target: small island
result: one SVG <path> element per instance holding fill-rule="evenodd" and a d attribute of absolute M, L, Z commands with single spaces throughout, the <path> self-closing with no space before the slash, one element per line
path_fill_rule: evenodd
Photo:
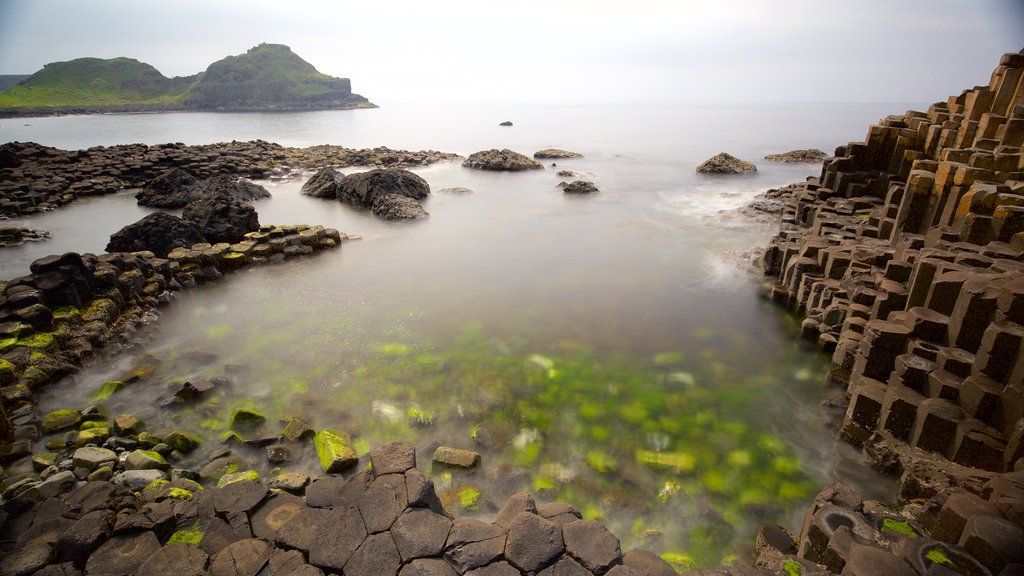
<path fill-rule="evenodd" d="M 203 111 L 283 111 L 370 108 L 377 107 L 364 97 L 351 91 L 351 80 L 323 74 L 284 45 L 263 43 L 239 55 L 226 57 L 211 64 L 204 72 L 191 76 L 168 78 L 152 66 L 134 59 L 121 57 L 112 59 L 84 58 L 48 64 L 0 94 L 0 117 L 128 112 Z"/>

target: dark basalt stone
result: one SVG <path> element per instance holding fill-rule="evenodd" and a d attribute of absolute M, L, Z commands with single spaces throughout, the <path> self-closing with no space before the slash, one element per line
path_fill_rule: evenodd
<path fill-rule="evenodd" d="M 128 252 L 149 251 L 160 257 L 166 257 L 174 248 L 185 248 L 207 241 L 199 226 L 192 222 L 167 213 L 157 212 L 123 228 L 112 235 L 106 248 L 107 252 Z"/>

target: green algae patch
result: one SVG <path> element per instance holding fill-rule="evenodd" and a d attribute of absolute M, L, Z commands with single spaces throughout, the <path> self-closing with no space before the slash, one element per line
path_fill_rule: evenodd
<path fill-rule="evenodd" d="M 19 341 L 19 345 L 28 347 L 34 350 L 48 350 L 54 348 L 56 344 L 55 336 L 53 332 L 36 333 Z"/>
<path fill-rule="evenodd" d="M 99 428 L 106 428 L 110 425 L 104 420 L 88 420 L 81 423 L 78 429 L 82 431 L 89 430 Z"/>
<path fill-rule="evenodd" d="M 694 559 L 688 554 L 673 552 L 666 552 L 661 554 L 661 558 L 671 566 L 676 572 L 681 573 L 691 571 L 695 565 Z"/>
<path fill-rule="evenodd" d="M 900 520 L 893 518 L 884 518 L 882 521 L 882 531 L 886 531 L 911 537 L 919 536 L 919 533 L 905 520 Z"/>
<path fill-rule="evenodd" d="M 787 576 L 802 576 L 804 573 L 804 567 L 800 564 L 791 560 L 787 561 L 783 564 L 783 568 L 785 571 Z"/>
<path fill-rule="evenodd" d="M 408 413 L 408 417 L 411 423 L 423 426 L 427 426 L 433 423 L 433 414 L 414 406 L 409 408 Z"/>
<path fill-rule="evenodd" d="M 255 410 L 247 408 L 239 408 L 232 413 L 231 420 L 231 427 L 235 429 L 244 430 L 250 430 L 261 426 L 266 420 L 266 416 Z"/>
<path fill-rule="evenodd" d="M 56 308 L 52 312 L 53 320 L 77 320 L 81 318 L 81 312 L 75 306 L 65 306 Z"/>
<path fill-rule="evenodd" d="M 186 489 L 173 487 L 168 489 L 167 496 L 168 498 L 176 500 L 189 500 L 194 496 L 193 492 Z"/>
<path fill-rule="evenodd" d="M 408 355 L 410 352 L 410 348 L 408 345 L 401 343 L 389 343 L 383 345 L 378 348 L 378 353 L 384 356 L 395 357 L 400 357 Z"/>
<path fill-rule="evenodd" d="M 81 420 L 80 414 L 75 410 L 67 409 L 52 411 L 44 417 L 42 424 L 42 433 L 45 434 L 62 431 L 77 427 Z"/>
<path fill-rule="evenodd" d="M 17 379 L 17 367 L 11 362 L 4 359 L 0 359 L 0 386 L 14 383 Z"/>
<path fill-rule="evenodd" d="M 604 474 L 616 470 L 617 466 L 616 460 L 611 456 L 605 453 L 598 451 L 591 451 L 586 454 L 585 459 L 586 464 L 597 472 Z"/>
<path fill-rule="evenodd" d="M 112 380 L 104 383 L 94 395 L 92 400 L 97 401 L 106 400 L 115 393 L 121 390 L 126 385 L 125 382 L 117 380 Z"/>
<path fill-rule="evenodd" d="M 195 449 L 202 443 L 202 439 L 195 435 L 183 430 L 174 430 L 163 438 L 163 442 L 169 445 L 173 450 L 177 450 L 183 453 L 188 453 Z"/>
<path fill-rule="evenodd" d="M 234 334 L 235 330 L 234 326 L 230 325 L 219 325 L 215 326 L 212 326 L 207 329 L 207 338 L 213 340 L 222 340 Z"/>
<path fill-rule="evenodd" d="M 230 473 L 223 476 L 218 480 L 217 487 L 220 488 L 238 482 L 248 480 L 259 480 L 260 476 L 258 472 L 254 470 L 246 470 L 246 471 Z"/>
<path fill-rule="evenodd" d="M 38 473 L 55 464 L 60 454 L 50 452 L 33 455 L 31 459 L 34 468 Z"/>
<path fill-rule="evenodd" d="M 321 468 L 327 473 L 339 473 L 357 465 L 359 457 L 348 434 L 335 430 L 323 429 L 314 436 L 314 445 Z"/>
<path fill-rule="evenodd" d="M 170 483 L 165 479 L 159 479 L 155 480 L 146 486 L 142 491 L 144 492 L 150 490 L 155 490 L 160 488 Z"/>
<path fill-rule="evenodd" d="M 167 542 L 169 544 L 177 543 L 190 544 L 198 546 L 206 532 L 202 527 L 201 523 L 197 519 L 191 526 L 178 530 L 171 535 Z"/>
<path fill-rule="evenodd" d="M 10 337 L 1 339 L 0 340 L 0 354 L 5 353 L 18 345 L 19 339 L 16 337 Z"/>
<path fill-rule="evenodd" d="M 636 461 L 641 464 L 649 467 L 656 468 L 669 469 L 679 473 L 692 472 L 696 467 L 696 458 L 689 454 L 681 452 L 655 452 L 641 449 L 636 451 Z"/>
<path fill-rule="evenodd" d="M 457 490 L 457 495 L 459 503 L 463 510 L 468 511 L 474 511 L 478 509 L 479 505 L 480 491 L 476 488 L 472 486 L 465 486 Z"/>
<path fill-rule="evenodd" d="M 933 563 L 942 565 L 950 568 L 956 570 L 958 565 L 951 559 L 945 550 L 941 547 L 935 547 L 924 553 L 924 558 Z"/>

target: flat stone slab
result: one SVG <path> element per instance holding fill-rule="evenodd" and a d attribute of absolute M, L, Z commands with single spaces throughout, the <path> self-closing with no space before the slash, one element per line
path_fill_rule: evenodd
<path fill-rule="evenodd" d="M 415 446 L 406 442 L 395 442 L 370 449 L 370 459 L 374 474 L 378 476 L 405 472 L 416 467 L 416 455 Z"/>
<path fill-rule="evenodd" d="M 399 551 L 403 562 L 408 562 L 413 559 L 440 556 L 444 548 L 453 522 L 446 517 L 424 508 L 409 508 L 401 515 L 391 528 L 390 532 Z"/>
<path fill-rule="evenodd" d="M 321 521 L 319 536 L 312 542 L 309 552 L 309 563 L 324 569 L 337 572 L 342 571 L 352 555 L 367 537 L 367 532 L 358 509 L 348 506 L 333 509 L 327 517 Z"/>
<path fill-rule="evenodd" d="M 101 574 L 115 576 L 128 576 L 136 573 L 138 568 L 153 554 L 157 552 L 161 547 L 157 538 L 153 532 L 148 531 L 135 534 L 116 536 L 107 541 L 91 555 L 86 563 L 86 574 Z"/>
<path fill-rule="evenodd" d="M 474 468 L 480 464 L 480 454 L 474 451 L 444 446 L 440 446 L 435 451 L 432 460 L 434 463 L 457 468 Z"/>
<path fill-rule="evenodd" d="M 349 576 L 396 576 L 402 564 L 400 555 L 389 532 L 370 535 L 352 555 L 344 568 L 344 575 Z"/>
<path fill-rule="evenodd" d="M 150 576 L 201 576 L 206 574 L 206 567 L 210 557 L 203 551 L 191 544 L 181 543 L 172 543 L 165 546 L 156 552 L 145 562 L 140 567 L 138 573 Z"/>
<path fill-rule="evenodd" d="M 273 549 L 270 543 L 260 539 L 250 538 L 233 543 L 214 556 L 210 561 L 209 576 L 257 576 L 269 560 Z"/>
<path fill-rule="evenodd" d="M 413 561 L 405 565 L 399 573 L 399 576 L 458 576 L 458 572 L 442 559 L 434 558 L 421 558 Z"/>
<path fill-rule="evenodd" d="M 407 507 L 407 494 L 404 475 L 389 474 L 376 478 L 369 486 L 359 502 L 358 506 L 367 530 L 370 534 L 388 530 Z"/>
<path fill-rule="evenodd" d="M 95 447 L 84 447 L 76 450 L 73 455 L 73 463 L 75 467 L 82 467 L 92 471 L 102 466 L 111 464 L 117 462 L 118 458 L 117 454 L 111 450 L 105 448 Z"/>
<path fill-rule="evenodd" d="M 216 489 L 214 501 L 214 506 L 217 512 L 224 514 L 244 512 L 250 512 L 265 500 L 270 493 L 268 489 L 258 480 L 242 480 L 227 485 L 221 488 Z"/>
<path fill-rule="evenodd" d="M 592 520 L 579 520 L 563 525 L 562 530 L 566 552 L 579 562 L 584 568 L 597 573 L 602 573 L 606 571 L 614 564 L 620 562 L 622 557 L 619 540 L 613 535 L 601 524 Z"/>

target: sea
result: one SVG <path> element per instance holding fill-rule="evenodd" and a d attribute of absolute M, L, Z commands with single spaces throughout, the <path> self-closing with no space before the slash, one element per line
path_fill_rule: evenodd
<path fill-rule="evenodd" d="M 562 148 L 584 155 L 525 173 L 483 173 L 449 162 L 414 169 L 434 192 L 424 203 L 429 219 L 389 223 L 341 203 L 302 196 L 299 189 L 310 172 L 259 181 L 274 197 L 255 203 L 262 224 L 321 224 L 353 236 L 339 249 L 293 261 L 247 269 L 180 295 L 138 334 L 138 346 L 97 362 L 41 394 L 42 410 L 99 405 L 105 414 L 135 413 L 154 431 L 186 428 L 205 441 L 177 465 L 198 468 L 229 451 L 239 469 L 252 468 L 268 479 L 284 471 L 321 474 L 311 442 L 286 446 L 287 462 L 269 463 L 264 450 L 291 418 L 351 435 L 360 454 L 384 442 L 403 440 L 416 444 L 420 468 L 429 473 L 446 507 L 456 515 L 488 518 L 516 491 L 573 504 L 584 517 L 604 521 L 627 549 L 644 546 L 686 570 L 749 561 L 758 527 L 771 522 L 798 532 L 806 507 L 821 485 L 838 479 L 883 502 L 894 497 L 893 482 L 865 467 L 856 451 L 836 439 L 822 403 L 829 358 L 798 338 L 798 320 L 763 297 L 764 278 L 736 255 L 764 246 L 777 226 L 739 216 L 736 211 L 766 190 L 819 175 L 821 165 L 772 163 L 764 155 L 809 147 L 827 151 L 865 137 L 869 124 L 924 104 L 834 104 L 659 106 L 393 105 L 367 110 L 278 113 L 172 113 L 0 119 L 0 142 L 29 141 L 65 149 L 132 143 L 203 144 L 260 139 L 296 147 L 324 144 L 468 153 L 504 147 L 529 155 L 542 148 Z M 25 274 L 32 260 L 54 252 L 102 252 L 112 232 L 150 213 L 127 192 L 80 200 L 60 210 L 2 222 L 51 232 L 51 240 L 0 249 L 0 279 Z M 708 176 L 695 173 L 697 165 L 722 151 L 757 164 L 753 175 Z M 438 445 L 479 451 L 480 467 L 462 471 L 431 462 Z M 218 383 L 207 399 L 184 407 L 169 403 L 175 389 L 199 378 Z M 230 434 L 232 413 L 241 408 L 259 410 L 266 418 L 262 428 Z M 601 191 L 580 197 L 564 194 L 557 184 L 576 178 L 593 181 Z M 96 396 L 104 382 L 143 375 L 104 400 Z"/>

